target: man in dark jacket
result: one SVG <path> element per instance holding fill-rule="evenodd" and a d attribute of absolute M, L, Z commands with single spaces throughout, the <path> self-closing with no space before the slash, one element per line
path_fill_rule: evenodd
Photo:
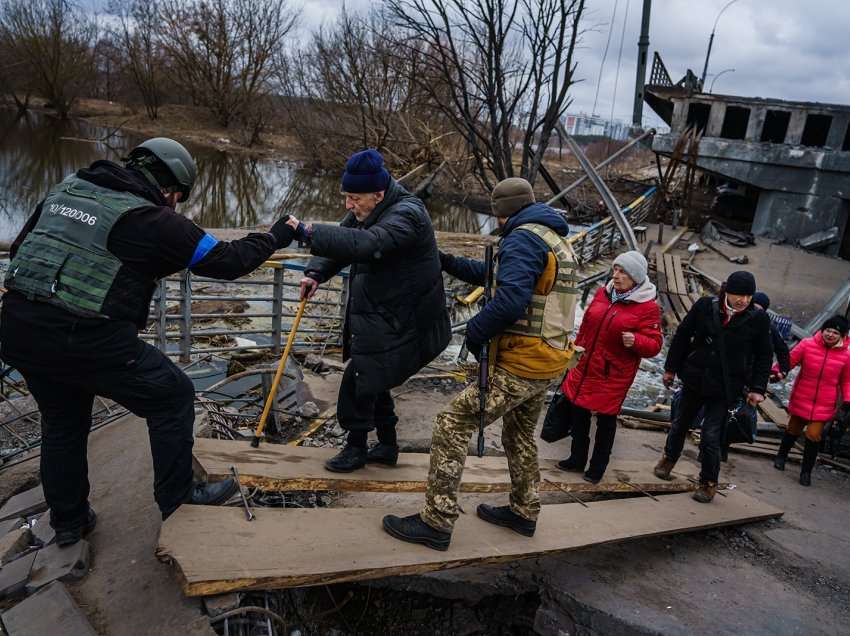
<path fill-rule="evenodd" d="M 785 378 L 790 370 L 790 353 L 787 344 L 771 318 L 770 325 L 772 345 L 775 357 L 779 366 L 780 375 L 775 379 L 780 380 Z M 757 291 L 753 298 L 753 305 L 758 309 L 767 313 L 770 304 L 770 300 L 767 294 L 761 291 Z"/>
<path fill-rule="evenodd" d="M 282 218 L 268 233 L 255 233 L 235 242 L 221 242 L 175 211 L 176 204 L 188 198 L 197 173 L 194 160 L 184 147 L 171 139 L 155 138 L 131 150 L 125 166 L 99 160 L 56 185 L 39 204 L 12 245 L 0 323 L 1 357 L 22 374 L 42 414 L 41 477 L 58 545 L 72 545 L 93 528 L 96 517 L 88 502 L 87 442 L 95 394 L 111 399 L 147 420 L 154 468 L 154 495 L 164 519 L 182 503 L 220 504 L 235 493 L 238 485 L 230 479 L 214 484 L 192 483 L 194 388 L 188 377 L 160 351 L 138 339 L 138 331 L 146 326 L 150 301 L 158 280 L 187 268 L 201 275 L 233 279 L 253 271 L 277 249 L 288 245 L 294 233 Z"/>
<path fill-rule="evenodd" d="M 292 217 L 289 221 L 299 239 L 308 244 L 315 257 L 307 264 L 301 293 L 309 298 L 319 286 L 350 264 L 349 293 L 343 337 L 343 358 L 350 361 L 344 372 L 338 398 L 337 417 L 340 424 L 348 433 L 347 443 L 340 453 L 326 462 L 326 469 L 337 472 L 350 472 L 372 462 L 393 466 L 397 463 L 396 416 L 390 389 L 400 385 L 434 359 L 449 343 L 451 332 L 436 241 L 430 218 L 422 202 L 393 179 L 383 165 L 383 158 L 375 149 L 367 149 L 349 158 L 342 180 L 342 189 L 349 212 L 338 226 L 321 224 L 305 225 Z M 377 427 L 378 444 L 367 451 L 367 434 Z"/>
<path fill-rule="evenodd" d="M 477 511 L 479 518 L 529 537 L 534 535 L 540 509 L 537 447 L 534 432 L 550 382 L 562 376 L 574 352 L 569 336 L 573 328 L 575 303 L 577 296 L 574 258 L 565 239 L 569 229 L 563 218 L 549 206 L 535 202 L 532 187 L 525 179 L 509 178 L 497 183 L 490 198 L 502 232 L 496 259 L 495 292 L 492 299 L 467 325 L 467 347 L 479 359 L 483 347 L 492 345 L 494 366 L 485 398 L 485 425 L 502 418 L 502 442 L 507 456 L 511 482 L 510 505 L 503 506 L 479 505 Z M 459 509 L 457 498 L 470 438 L 481 418 L 478 383 L 472 383 L 453 399 L 450 405 L 436 417 L 432 439 L 430 467 L 424 507 L 419 514 L 402 517 L 388 515 L 383 518 L 383 529 L 398 540 L 422 544 L 437 550 L 448 550 Z M 485 262 L 441 254 L 444 270 L 470 284 L 485 284 Z"/>
<path fill-rule="evenodd" d="M 752 306 L 752 297 L 756 290 L 755 280 L 751 272 L 740 271 L 731 273 L 718 297 L 703 297 L 696 302 L 680 324 L 671 343 L 665 363 L 664 382 L 669 388 L 678 374 L 684 385 L 677 416 L 669 431 L 663 456 L 654 470 L 659 478 L 670 480 L 670 474 L 682 451 L 686 435 L 700 409 L 704 409 L 700 446 L 701 456 L 700 485 L 693 498 L 702 503 L 709 503 L 715 495 L 720 466 L 721 448 L 725 440 L 725 430 L 728 413 L 745 393 L 747 402 L 754 407 L 764 399 L 773 354 L 768 315 Z"/>

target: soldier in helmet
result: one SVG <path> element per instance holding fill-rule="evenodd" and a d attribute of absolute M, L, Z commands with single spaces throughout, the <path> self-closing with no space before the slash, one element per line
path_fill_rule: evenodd
<path fill-rule="evenodd" d="M 485 423 L 502 418 L 502 437 L 511 479 L 510 503 L 506 506 L 479 505 L 476 514 L 485 521 L 533 537 L 540 508 L 538 459 L 534 431 L 549 385 L 563 374 L 575 351 L 569 335 L 573 328 L 576 293 L 575 261 L 565 239 L 569 228 L 559 213 L 545 204 L 536 203 L 530 183 L 522 178 L 508 178 L 496 184 L 491 196 L 493 210 L 501 230 L 495 269 L 495 292 L 492 299 L 467 325 L 466 344 L 476 358 L 487 343 L 495 343 L 494 368 L 486 398 Z M 470 438 L 480 421 L 478 383 L 467 386 L 436 418 L 432 438 L 430 467 L 424 506 L 420 513 L 404 517 L 389 515 L 383 518 L 383 529 L 397 539 L 425 545 L 436 550 L 447 550 L 459 511 L 457 497 Z M 485 263 L 440 253 L 443 271 L 472 284 L 484 284 Z"/>
<path fill-rule="evenodd" d="M 55 185 L 37 207 L 12 245 L 0 320 L 0 357 L 22 374 L 42 414 L 41 478 L 59 546 L 72 545 L 94 527 L 96 517 L 88 502 L 87 443 L 94 397 L 98 395 L 114 400 L 147 421 L 154 468 L 154 495 L 164 519 L 183 503 L 219 504 L 234 494 L 238 486 L 232 479 L 216 483 L 194 483 L 192 477 L 194 390 L 190 379 L 160 351 L 142 341 L 136 333 L 146 325 L 150 302 L 158 280 L 187 268 L 200 275 L 233 280 L 254 270 L 276 250 L 289 244 L 294 233 L 284 217 L 265 233 L 254 233 L 233 242 L 220 241 L 174 210 L 190 196 L 197 172 L 195 161 L 182 144 L 168 138 L 154 138 L 134 148 L 122 165 L 99 160 Z"/>

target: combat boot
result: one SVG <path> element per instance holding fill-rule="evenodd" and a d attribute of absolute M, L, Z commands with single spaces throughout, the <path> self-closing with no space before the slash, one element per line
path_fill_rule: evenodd
<path fill-rule="evenodd" d="M 669 459 L 666 455 L 662 455 L 662 457 L 654 468 L 654 472 L 655 476 L 662 480 L 671 481 L 673 478 L 671 473 L 676 464 L 676 461 Z"/>
<path fill-rule="evenodd" d="M 485 504 L 480 504 L 477 508 L 477 515 L 483 520 L 496 525 L 508 528 L 526 537 L 532 537 L 536 529 L 536 521 L 530 521 L 512 511 L 509 506 L 492 506 Z"/>
<path fill-rule="evenodd" d="M 717 482 L 701 482 L 698 488 L 691 497 L 699 503 L 711 503 L 715 496 L 717 487 Z"/>
<path fill-rule="evenodd" d="M 366 463 L 376 463 L 394 467 L 397 463 L 399 454 L 399 447 L 396 445 L 385 444 L 380 442 L 368 450 Z"/>
<path fill-rule="evenodd" d="M 779 449 L 773 464 L 775 469 L 782 471 L 784 471 L 787 458 L 790 451 L 798 437 L 785 432 L 781 441 Z"/>
<path fill-rule="evenodd" d="M 338 454 L 325 462 L 325 467 L 328 471 L 343 473 L 351 472 L 365 466 L 367 462 L 367 449 L 356 446 L 346 445 Z"/>
<path fill-rule="evenodd" d="M 451 538 L 451 532 L 436 530 L 423 521 L 418 513 L 405 517 L 399 517 L 395 515 L 386 515 L 383 519 L 383 529 L 394 538 L 411 543 L 415 543 L 424 545 L 435 550 L 444 551 L 448 550 Z"/>

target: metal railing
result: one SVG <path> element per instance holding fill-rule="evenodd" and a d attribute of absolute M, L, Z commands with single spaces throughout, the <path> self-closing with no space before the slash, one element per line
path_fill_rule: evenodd
<path fill-rule="evenodd" d="M 160 281 L 152 302 L 151 318 L 141 338 L 151 342 L 166 354 L 178 356 L 181 362 L 189 362 L 193 355 L 263 349 L 279 354 L 288 332 L 283 319 L 295 317 L 295 307 L 299 301 L 300 278 L 305 266 L 297 263 L 266 261 L 258 272 L 271 269 L 271 279 L 243 278 L 232 281 L 196 276 L 187 270 Z M 348 273 L 344 271 L 321 286 L 305 312 L 298 332 L 300 339 L 295 342 L 295 347 L 324 349 L 341 346 L 342 326 L 348 290 Z M 193 311 L 192 304 L 207 301 L 244 308 L 248 302 L 248 311 Z M 197 321 L 233 321 L 249 321 L 247 326 L 203 327 Z M 264 336 L 240 345 L 235 337 Z M 270 326 L 257 325 L 258 320 L 270 320 Z M 221 288 L 222 293 L 209 291 L 210 286 Z M 252 303 L 261 305 L 260 310 L 251 310 Z M 257 289 L 258 293 L 249 293 L 245 288 Z M 267 311 L 262 305 L 270 305 Z"/>
<path fill-rule="evenodd" d="M 567 239 L 571 245 L 577 261 L 579 265 L 584 265 L 616 250 L 624 241 L 621 232 L 610 216 L 609 216 Z M 651 200 L 656 192 L 656 187 L 651 187 L 639 197 L 620 210 L 632 227 L 646 219 L 651 207 Z"/>

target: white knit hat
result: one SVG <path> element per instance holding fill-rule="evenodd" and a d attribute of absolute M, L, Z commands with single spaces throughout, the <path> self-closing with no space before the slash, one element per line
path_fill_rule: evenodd
<path fill-rule="evenodd" d="M 638 251 L 632 250 L 621 254 L 613 261 L 613 265 L 619 265 L 637 285 L 641 285 L 646 279 L 647 275 L 648 265 L 646 258 Z"/>

